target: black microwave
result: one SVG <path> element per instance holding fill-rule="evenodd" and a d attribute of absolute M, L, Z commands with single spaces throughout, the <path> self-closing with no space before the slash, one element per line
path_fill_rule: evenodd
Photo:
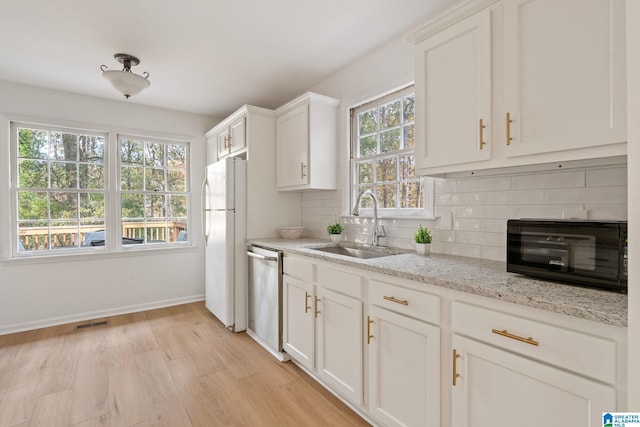
<path fill-rule="evenodd" d="M 563 220 L 515 219 L 507 221 L 507 271 L 550 280 L 572 283 L 615 291 L 627 292 L 627 221 Z"/>

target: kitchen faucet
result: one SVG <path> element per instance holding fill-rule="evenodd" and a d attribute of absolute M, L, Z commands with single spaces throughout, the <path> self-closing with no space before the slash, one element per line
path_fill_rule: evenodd
<path fill-rule="evenodd" d="M 374 219 L 375 225 L 373 231 L 373 246 L 378 246 L 379 245 L 378 241 L 380 237 L 386 237 L 385 227 L 379 224 L 378 211 L 378 203 L 377 198 L 373 192 L 369 190 L 365 190 L 360 192 L 356 200 L 355 205 L 352 211 L 352 215 L 359 216 L 360 204 L 361 200 L 364 195 L 367 195 L 371 197 L 373 201 Z"/>

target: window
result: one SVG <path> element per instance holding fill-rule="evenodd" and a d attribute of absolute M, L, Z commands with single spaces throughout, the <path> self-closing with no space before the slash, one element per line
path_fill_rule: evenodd
<path fill-rule="evenodd" d="M 113 133 L 16 123 L 11 123 L 12 149 L 14 153 L 12 188 L 14 200 L 14 229 L 17 254 L 40 255 L 117 250 L 134 245 L 139 248 L 153 245 L 157 247 L 187 240 L 188 209 L 188 143 L 129 137 L 115 138 Z"/>
<path fill-rule="evenodd" d="M 351 155 L 352 189 L 351 194 L 352 206 L 360 192 L 370 190 L 376 195 L 381 213 L 388 216 L 417 215 L 430 215 L 432 207 L 432 180 L 417 176 L 415 172 L 414 105 L 413 86 L 351 109 Z M 364 208 L 372 208 L 372 199 L 363 198 L 360 205 Z"/>

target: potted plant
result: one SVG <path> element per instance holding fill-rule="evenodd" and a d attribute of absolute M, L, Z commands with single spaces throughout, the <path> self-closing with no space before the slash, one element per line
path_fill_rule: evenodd
<path fill-rule="evenodd" d="M 344 229 L 342 225 L 338 223 L 333 223 L 335 224 L 330 224 L 327 228 L 327 232 L 328 232 L 332 241 L 337 242 L 341 240 L 341 233 L 342 233 Z"/>
<path fill-rule="evenodd" d="M 430 232 L 427 228 L 420 225 L 416 231 L 414 237 L 416 244 L 416 250 L 418 254 L 423 255 L 428 255 L 430 252 L 432 237 Z"/>

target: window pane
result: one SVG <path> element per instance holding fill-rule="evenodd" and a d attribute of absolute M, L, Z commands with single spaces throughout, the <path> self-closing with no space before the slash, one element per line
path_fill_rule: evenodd
<path fill-rule="evenodd" d="M 414 148 L 415 146 L 415 133 L 414 126 L 412 123 L 411 125 L 407 125 L 403 127 L 404 135 L 404 148 Z"/>
<path fill-rule="evenodd" d="M 377 154 L 377 140 L 375 135 L 368 136 L 359 138 L 359 148 L 358 152 L 360 157 L 364 157 L 372 155 Z"/>
<path fill-rule="evenodd" d="M 81 222 L 80 231 L 81 236 L 81 240 L 80 245 L 84 247 L 104 247 L 107 239 L 105 231 L 105 226 L 104 222 L 96 221 L 90 221 L 88 222 Z"/>
<path fill-rule="evenodd" d="M 49 241 L 48 226 L 46 223 L 36 222 L 20 222 L 18 225 L 18 238 L 19 242 L 18 247 L 19 251 L 25 250 L 26 251 L 32 251 L 49 250 Z"/>
<path fill-rule="evenodd" d="M 184 169 L 172 169 L 167 171 L 167 191 L 186 191 L 186 173 Z"/>
<path fill-rule="evenodd" d="M 127 164 L 132 164 L 143 165 L 144 161 L 144 144 L 141 142 L 128 139 L 120 139 L 120 150 L 121 162 Z"/>
<path fill-rule="evenodd" d="M 401 125 L 401 100 L 396 101 L 380 107 L 380 129 L 386 129 L 397 126 Z"/>
<path fill-rule="evenodd" d="M 164 144 L 155 143 L 151 143 L 147 142 L 145 145 L 145 166 L 149 167 L 160 168 L 164 167 Z"/>
<path fill-rule="evenodd" d="M 104 137 L 100 136 L 86 135 L 79 135 L 79 160 L 85 162 L 90 162 L 103 163 L 104 159 Z"/>
<path fill-rule="evenodd" d="M 423 184 L 421 181 L 413 181 L 415 182 L 401 183 L 400 186 L 400 208 L 422 208 L 423 206 L 424 193 Z"/>
<path fill-rule="evenodd" d="M 78 147 L 76 134 L 72 134 L 59 132 L 50 132 L 50 141 L 49 158 L 51 159 L 60 160 L 77 161 Z"/>
<path fill-rule="evenodd" d="M 43 161 L 31 160 L 19 160 L 18 165 L 18 186 L 22 188 L 38 188 L 43 189 L 48 187 L 48 176 L 47 163 Z"/>
<path fill-rule="evenodd" d="M 392 129 L 391 130 L 380 133 L 380 149 L 382 153 L 390 151 L 397 150 L 400 148 L 400 128 Z"/>
<path fill-rule="evenodd" d="M 18 131 L 18 156 L 22 158 L 45 159 L 48 157 L 48 131 L 42 130 L 19 128 Z"/>
<path fill-rule="evenodd" d="M 415 120 L 414 101 L 414 97 L 413 95 L 403 99 L 403 123 L 413 123 Z"/>
<path fill-rule="evenodd" d="M 145 216 L 147 219 L 160 218 L 165 218 L 166 216 L 165 195 L 146 195 L 145 198 Z"/>
<path fill-rule="evenodd" d="M 396 157 L 389 157 L 376 160 L 376 182 L 386 182 L 393 181 L 397 180 L 397 162 Z"/>
<path fill-rule="evenodd" d="M 137 220 L 132 220 L 122 223 L 123 234 L 123 238 L 128 239 L 145 239 L 145 235 L 144 220 L 139 219 Z"/>
<path fill-rule="evenodd" d="M 358 114 L 358 127 L 359 131 L 358 135 L 365 135 L 373 133 L 377 131 L 377 113 L 375 109 L 362 113 Z"/>
<path fill-rule="evenodd" d="M 374 180 L 373 177 L 373 171 L 372 162 L 364 162 L 356 164 L 357 172 L 357 182 L 360 184 L 372 184 Z"/>
<path fill-rule="evenodd" d="M 57 221 L 52 223 L 50 228 L 51 244 L 51 248 L 58 248 L 79 246 L 80 242 L 78 223 L 74 221 Z"/>
<path fill-rule="evenodd" d="M 122 194 L 121 201 L 121 216 L 123 221 L 126 220 L 144 218 L 144 196 L 141 194 Z"/>
<path fill-rule="evenodd" d="M 100 219 L 105 219 L 105 205 L 104 194 L 100 193 L 80 193 L 80 218 L 91 219 L 89 218 Z"/>
<path fill-rule="evenodd" d="M 372 198 L 368 196 L 364 196 L 361 200 L 360 205 L 361 208 L 372 208 L 373 206 Z M 363 191 L 373 191 L 373 185 L 360 185 L 354 195 L 354 200 L 356 200 L 356 197 Z"/>
<path fill-rule="evenodd" d="M 73 189 L 77 188 L 77 164 L 68 162 L 50 162 L 50 188 L 69 189 Z"/>
<path fill-rule="evenodd" d="M 51 219 L 66 219 L 77 218 L 78 214 L 78 198 L 76 193 L 60 192 L 50 192 L 50 215 Z"/>
<path fill-rule="evenodd" d="M 376 186 L 376 194 L 378 199 L 378 203 L 380 208 L 396 208 L 396 200 L 397 184 L 393 184 L 385 184 Z"/>
<path fill-rule="evenodd" d="M 186 146 L 180 145 L 167 145 L 168 163 L 167 167 L 176 168 L 186 168 Z"/>
<path fill-rule="evenodd" d="M 121 190 L 138 191 L 143 191 L 143 167 L 135 167 L 123 166 L 121 169 Z"/>
<path fill-rule="evenodd" d="M 18 220 L 48 220 L 48 201 L 47 192 L 18 191 Z"/>
<path fill-rule="evenodd" d="M 170 195 L 168 196 L 169 202 L 169 208 L 168 217 L 175 218 L 187 218 L 187 196 Z"/>
<path fill-rule="evenodd" d="M 104 189 L 104 169 L 103 165 L 95 164 L 79 164 L 79 187 L 85 189 Z"/>
<path fill-rule="evenodd" d="M 145 168 L 145 191 L 164 191 L 164 169 L 155 169 Z"/>
<path fill-rule="evenodd" d="M 412 179 L 416 177 L 415 172 L 415 157 L 412 153 L 411 155 L 406 155 L 400 156 L 400 179 L 405 180 Z"/>

